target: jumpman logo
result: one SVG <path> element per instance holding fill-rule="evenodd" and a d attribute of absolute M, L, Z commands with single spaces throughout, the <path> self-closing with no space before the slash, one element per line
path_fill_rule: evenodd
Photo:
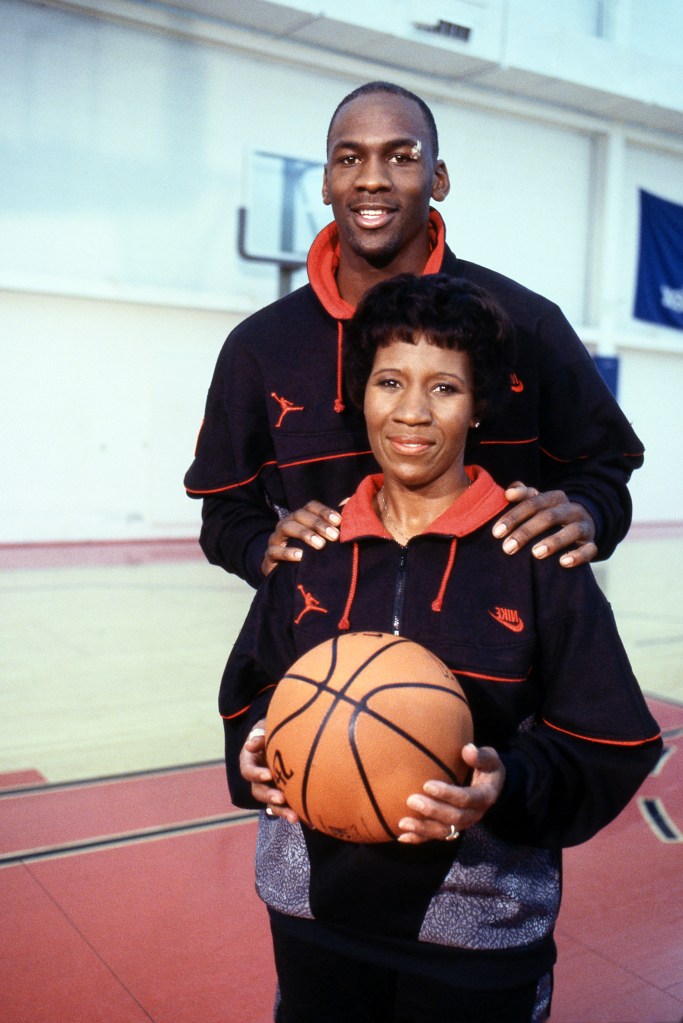
<path fill-rule="evenodd" d="M 321 607 L 319 601 L 311 594 L 306 591 L 300 583 L 297 588 L 302 594 L 304 601 L 304 607 L 294 621 L 294 624 L 298 624 L 306 613 L 310 611 L 316 611 L 322 613 L 328 613 L 327 609 Z"/>
<path fill-rule="evenodd" d="M 293 411 L 303 411 L 304 406 L 296 406 L 294 403 L 283 397 L 279 397 L 275 392 L 271 392 L 271 397 L 280 405 L 281 413 L 274 427 L 279 429 L 286 414 Z"/>

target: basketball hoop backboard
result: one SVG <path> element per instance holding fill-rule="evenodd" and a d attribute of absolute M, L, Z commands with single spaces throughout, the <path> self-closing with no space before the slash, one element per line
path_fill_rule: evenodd
<path fill-rule="evenodd" d="M 292 274 L 305 265 L 307 252 L 314 237 L 330 219 L 321 197 L 323 163 L 292 156 L 255 150 L 251 155 L 249 170 L 249 206 L 240 208 L 238 250 L 243 259 L 276 265 L 280 271 L 280 294 L 285 294 L 290 288 Z"/>

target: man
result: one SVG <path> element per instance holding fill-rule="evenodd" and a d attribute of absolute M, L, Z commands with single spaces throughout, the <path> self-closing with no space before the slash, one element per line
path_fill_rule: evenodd
<path fill-rule="evenodd" d="M 445 199 L 451 187 L 446 166 L 438 156 L 438 136 L 432 113 L 420 98 L 390 83 L 372 82 L 344 98 L 330 121 L 322 200 L 333 209 L 334 221 L 317 236 L 308 255 L 309 284 L 247 319 L 232 332 L 220 354 L 208 396 L 205 419 L 194 461 L 184 480 L 189 495 L 204 498 L 200 543 L 208 559 L 256 585 L 282 560 L 299 560 L 302 547 L 287 545 L 291 539 L 319 548 L 338 537 L 338 505 L 374 467 L 361 416 L 345 399 L 343 385 L 343 325 L 368 287 L 401 273 L 446 273 L 467 279 L 491 291 L 510 316 L 517 330 L 518 358 L 506 412 L 471 437 L 466 460 L 485 466 L 517 504 L 492 527 L 509 555 L 543 534 L 532 550 L 538 559 L 562 552 L 560 562 L 567 568 L 610 555 L 630 526 L 631 508 L 627 485 L 632 471 L 643 463 L 642 446 L 595 369 L 583 345 L 555 305 L 494 272 L 457 258 L 446 245 L 444 223 L 430 204 Z"/>

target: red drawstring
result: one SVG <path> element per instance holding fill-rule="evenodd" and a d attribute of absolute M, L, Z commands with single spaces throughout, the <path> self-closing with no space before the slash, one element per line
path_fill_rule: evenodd
<path fill-rule="evenodd" d="M 334 409 L 335 413 L 341 413 L 345 408 L 342 395 L 343 359 L 343 325 L 341 320 L 337 320 L 338 329 L 337 350 L 337 395 L 334 404 Z"/>
<path fill-rule="evenodd" d="M 432 610 L 436 612 L 440 612 L 442 608 L 444 595 L 445 591 L 452 569 L 454 563 L 457 543 L 457 538 L 453 537 L 451 541 L 448 560 L 437 596 L 432 604 Z"/>
<path fill-rule="evenodd" d="M 353 549 L 352 575 L 346 605 L 341 619 L 338 625 L 339 630 L 348 630 L 350 627 L 349 615 L 356 591 L 358 577 L 359 557 L 359 546 L 357 542 L 354 542 Z"/>

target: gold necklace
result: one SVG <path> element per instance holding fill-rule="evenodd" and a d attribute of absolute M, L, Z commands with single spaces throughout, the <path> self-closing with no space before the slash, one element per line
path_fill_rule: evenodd
<path fill-rule="evenodd" d="M 390 513 L 387 506 L 384 494 L 383 485 L 378 494 L 381 507 L 381 513 L 382 519 L 392 527 L 389 531 L 397 534 L 403 542 L 400 546 L 406 546 L 409 542 L 411 538 L 407 537 L 399 528 L 393 517 Z M 470 487 L 473 481 L 468 478 L 466 488 Z"/>
<path fill-rule="evenodd" d="M 409 542 L 410 538 L 406 537 L 399 528 L 390 513 L 387 506 L 382 486 L 379 492 L 379 498 L 381 506 L 382 519 L 391 526 L 390 532 L 396 533 L 403 542 L 400 546 L 406 546 Z"/>

